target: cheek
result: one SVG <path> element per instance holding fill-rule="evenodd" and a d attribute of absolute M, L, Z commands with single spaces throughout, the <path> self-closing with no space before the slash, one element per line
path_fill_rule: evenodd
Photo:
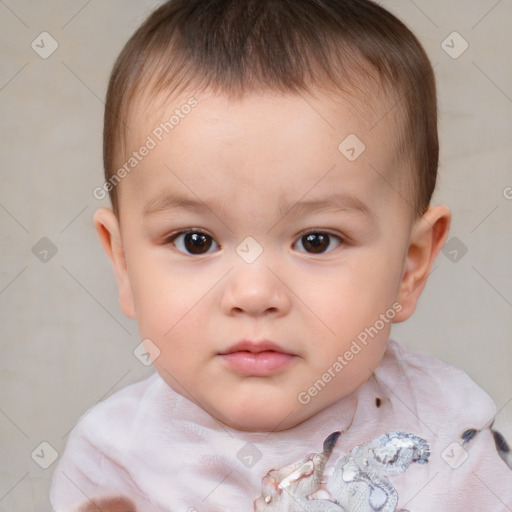
<path fill-rule="evenodd" d="M 197 302 L 196 291 L 192 284 L 177 273 L 172 273 L 168 267 L 156 264 L 153 260 L 146 263 L 145 258 L 139 258 L 136 265 L 132 265 L 130 272 L 130 279 L 135 306 L 138 325 L 142 336 L 149 337 L 161 337 L 170 335 L 182 319 L 186 318 L 187 314 L 192 310 L 193 304 Z"/>
<path fill-rule="evenodd" d="M 160 356 L 154 363 L 156 368 L 165 369 L 183 380 L 183 372 L 189 372 L 191 367 L 197 366 L 209 355 L 212 349 L 207 344 L 209 339 L 207 326 L 214 309 L 212 302 L 215 296 L 211 289 L 214 285 L 216 276 L 204 276 L 184 274 L 171 269 L 170 265 L 157 265 L 153 261 L 151 265 L 141 265 L 133 274 L 132 278 L 138 328 L 141 339 L 149 339 L 160 349 Z"/>
<path fill-rule="evenodd" d="M 317 276 L 317 280 L 305 284 L 300 293 L 300 298 L 304 297 L 304 302 L 317 317 L 338 334 L 340 330 L 346 332 L 357 327 L 362 328 L 373 322 L 392 305 L 395 299 L 400 279 L 400 270 L 394 259 L 387 258 L 381 254 L 376 257 L 371 253 L 365 254 L 361 251 L 346 261 L 345 267 Z"/>
<path fill-rule="evenodd" d="M 390 306 L 396 296 L 400 282 L 403 259 L 402 253 L 399 244 L 385 243 L 384 241 L 371 250 L 367 250 L 358 257 L 354 258 L 351 262 L 351 268 L 348 273 L 349 279 L 352 285 L 352 289 L 358 289 L 363 296 L 364 300 L 380 308 Z"/>
<path fill-rule="evenodd" d="M 393 307 L 399 274 L 393 267 L 393 258 L 382 257 L 382 253 L 376 258 L 371 252 L 365 253 L 361 251 L 349 260 L 343 269 L 337 269 L 317 279 L 312 287 L 305 285 L 300 294 L 307 306 L 303 312 L 310 319 L 309 330 L 315 332 L 314 350 L 311 354 L 316 372 L 323 372 L 334 364 L 339 356 L 347 355 L 342 361 L 343 369 L 339 375 L 344 387 L 351 386 L 357 382 L 364 382 L 380 361 L 384 352 L 394 316 L 396 312 Z"/>

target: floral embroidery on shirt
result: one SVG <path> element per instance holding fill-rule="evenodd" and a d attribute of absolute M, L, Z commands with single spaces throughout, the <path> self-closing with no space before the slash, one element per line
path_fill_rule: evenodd
<path fill-rule="evenodd" d="M 286 512 L 296 510 L 302 510 L 310 512 L 395 512 L 398 501 L 398 493 L 387 477 L 404 473 L 413 462 L 421 464 L 427 463 L 430 454 L 427 442 L 414 434 L 402 432 L 393 432 L 383 435 L 367 444 L 355 447 L 350 453 L 339 458 L 335 464 L 334 471 L 327 481 L 323 479 L 325 467 L 340 433 L 335 431 L 325 439 L 322 453 L 313 453 L 300 461 L 280 469 L 269 471 L 262 481 L 262 495 L 254 502 L 256 512 Z"/>

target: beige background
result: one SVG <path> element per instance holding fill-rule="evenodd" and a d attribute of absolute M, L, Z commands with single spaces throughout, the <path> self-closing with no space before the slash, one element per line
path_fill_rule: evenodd
<path fill-rule="evenodd" d="M 125 40 L 158 2 L 127 0 L 0 0 L 0 102 L 2 118 L 0 212 L 1 238 L 0 299 L 2 356 L 0 360 L 0 511 L 49 511 L 48 486 L 55 463 L 45 470 L 34 461 L 50 463 L 52 451 L 43 441 L 62 454 L 70 429 L 88 408 L 115 391 L 152 373 L 131 352 L 140 343 L 134 322 L 123 317 L 119 309 L 113 274 L 96 238 L 90 217 L 101 204 L 92 195 L 93 188 L 102 184 L 101 139 L 104 92 L 111 67 Z M 512 239 L 511 235 L 512 201 L 511 143 L 512 137 L 512 2 L 508 0 L 388 0 L 382 3 L 405 21 L 425 44 L 438 76 L 442 149 L 439 187 L 435 202 L 448 204 L 454 215 L 449 250 L 439 256 L 415 317 L 393 329 L 394 339 L 462 367 L 495 399 L 500 410 L 495 422 L 512 440 Z M 44 60 L 30 46 L 42 31 L 48 32 L 60 46 Z M 456 30 L 470 46 L 455 60 L 442 49 L 442 42 Z M 460 36 L 450 36 L 444 45 L 453 56 L 463 48 Z M 51 240 L 58 253 L 48 252 L 44 263 L 44 242 L 32 249 L 43 236 Z M 51 47 L 48 39 L 40 52 Z"/>

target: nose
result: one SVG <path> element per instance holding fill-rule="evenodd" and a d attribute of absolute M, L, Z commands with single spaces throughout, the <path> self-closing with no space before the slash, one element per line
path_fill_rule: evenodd
<path fill-rule="evenodd" d="M 221 306 L 224 313 L 230 316 L 245 315 L 256 317 L 261 316 L 272 316 L 277 317 L 286 315 L 290 310 L 290 293 L 283 281 L 279 278 L 278 274 L 272 271 L 263 264 L 257 263 L 249 264 L 242 262 L 229 274 L 221 301 Z"/>

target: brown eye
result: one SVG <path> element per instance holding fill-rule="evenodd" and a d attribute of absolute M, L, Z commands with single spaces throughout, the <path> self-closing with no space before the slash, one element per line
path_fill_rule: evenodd
<path fill-rule="evenodd" d="M 186 233 L 182 233 L 173 238 L 172 242 L 178 250 L 186 254 L 197 255 L 201 255 L 218 249 L 218 246 L 211 236 L 201 232 L 190 232 Z"/>
<path fill-rule="evenodd" d="M 341 242 L 340 238 L 331 234 L 323 232 L 312 232 L 301 237 L 295 245 L 296 249 L 303 252 L 307 252 L 313 254 L 319 254 L 328 252 L 339 246 Z"/>

